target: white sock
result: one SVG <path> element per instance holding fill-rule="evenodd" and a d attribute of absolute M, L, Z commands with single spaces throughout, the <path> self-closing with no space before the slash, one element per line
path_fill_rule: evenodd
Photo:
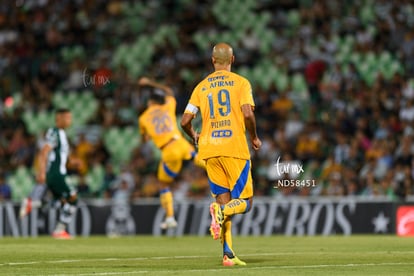
<path fill-rule="evenodd" d="M 54 231 L 54 232 L 58 232 L 65 231 L 66 229 L 66 224 L 62 223 L 63 222 L 58 222 Z"/>

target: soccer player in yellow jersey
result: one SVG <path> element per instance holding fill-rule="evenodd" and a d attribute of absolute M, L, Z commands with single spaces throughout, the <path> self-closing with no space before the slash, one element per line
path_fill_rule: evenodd
<path fill-rule="evenodd" d="M 160 183 L 160 199 L 161 205 L 167 214 L 165 220 L 161 225 L 161 229 L 175 228 L 177 223 L 174 217 L 173 197 L 170 186 L 180 171 L 184 160 L 193 160 L 195 164 L 201 167 L 205 167 L 203 160 L 198 159 L 194 146 L 189 143 L 183 136 L 178 128 L 176 117 L 176 101 L 173 95 L 173 90 L 169 87 L 145 77 L 139 79 L 138 84 L 142 86 L 152 86 L 154 90 L 149 97 L 147 109 L 139 116 L 138 121 L 140 131 L 145 141 L 151 139 L 154 143 L 161 151 L 161 158 L 158 169 L 157 176 Z"/>
<path fill-rule="evenodd" d="M 253 188 L 251 170 L 250 154 L 246 137 L 246 128 L 249 133 L 253 149 L 258 150 L 262 145 L 256 131 L 256 123 L 254 113 L 254 103 L 251 86 L 248 80 L 238 74 L 231 72 L 231 66 L 234 61 L 233 49 L 227 44 L 219 43 L 212 50 L 212 61 L 215 71 L 202 80 L 194 89 L 181 121 L 181 125 L 184 130 L 193 140 L 198 145 L 199 157 L 206 161 L 206 168 L 212 195 L 217 200 L 210 205 L 210 211 L 212 219 L 210 231 L 214 239 L 221 239 L 223 247 L 223 266 L 246 265 L 246 263 L 237 258 L 232 248 L 231 219 L 233 215 L 247 213 L 252 206 Z M 200 134 L 196 133 L 191 122 L 199 111 L 202 118 L 202 129 Z"/>

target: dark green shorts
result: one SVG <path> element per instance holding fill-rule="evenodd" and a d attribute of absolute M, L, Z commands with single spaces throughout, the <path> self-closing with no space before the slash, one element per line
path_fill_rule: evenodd
<path fill-rule="evenodd" d="M 69 199 L 71 195 L 74 191 L 68 185 L 65 179 L 66 176 L 61 174 L 53 173 L 48 173 L 46 182 L 48 187 L 52 193 L 55 199 L 63 199 L 61 198 Z"/>

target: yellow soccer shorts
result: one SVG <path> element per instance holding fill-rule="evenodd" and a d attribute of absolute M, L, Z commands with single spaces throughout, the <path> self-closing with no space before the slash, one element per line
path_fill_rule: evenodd
<path fill-rule="evenodd" d="M 169 183 L 173 181 L 178 175 L 181 169 L 184 160 L 190 160 L 194 158 L 197 159 L 196 152 L 194 148 L 188 141 L 183 138 L 179 138 L 171 143 L 167 146 L 161 150 L 161 159 L 158 168 L 158 179 L 163 182 Z M 197 164 L 196 160 L 193 161 Z"/>
<path fill-rule="evenodd" d="M 212 195 L 215 197 L 220 194 L 230 192 L 232 199 L 239 198 L 246 199 L 253 196 L 253 186 L 251 172 L 251 164 L 250 160 L 247 160 L 229 157 L 214 157 L 206 160 L 206 169 Z"/>

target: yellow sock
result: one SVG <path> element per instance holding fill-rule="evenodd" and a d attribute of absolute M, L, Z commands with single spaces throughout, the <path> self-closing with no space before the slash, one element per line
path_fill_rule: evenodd
<path fill-rule="evenodd" d="M 248 200 L 240 199 L 233 199 L 223 206 L 223 214 L 226 216 L 230 216 L 236 214 L 242 214 L 246 212 L 250 207 L 250 204 Z"/>
<path fill-rule="evenodd" d="M 222 226 L 222 236 L 221 240 L 223 247 L 223 255 L 226 254 L 230 257 L 234 256 L 234 253 L 232 247 L 232 239 L 231 224 L 232 226 L 231 217 L 229 216 L 225 216 Z"/>
<path fill-rule="evenodd" d="M 160 201 L 161 205 L 164 209 L 166 213 L 166 217 L 170 217 L 174 216 L 173 202 L 173 198 L 172 193 L 169 189 L 170 188 L 167 188 L 160 191 Z"/>

